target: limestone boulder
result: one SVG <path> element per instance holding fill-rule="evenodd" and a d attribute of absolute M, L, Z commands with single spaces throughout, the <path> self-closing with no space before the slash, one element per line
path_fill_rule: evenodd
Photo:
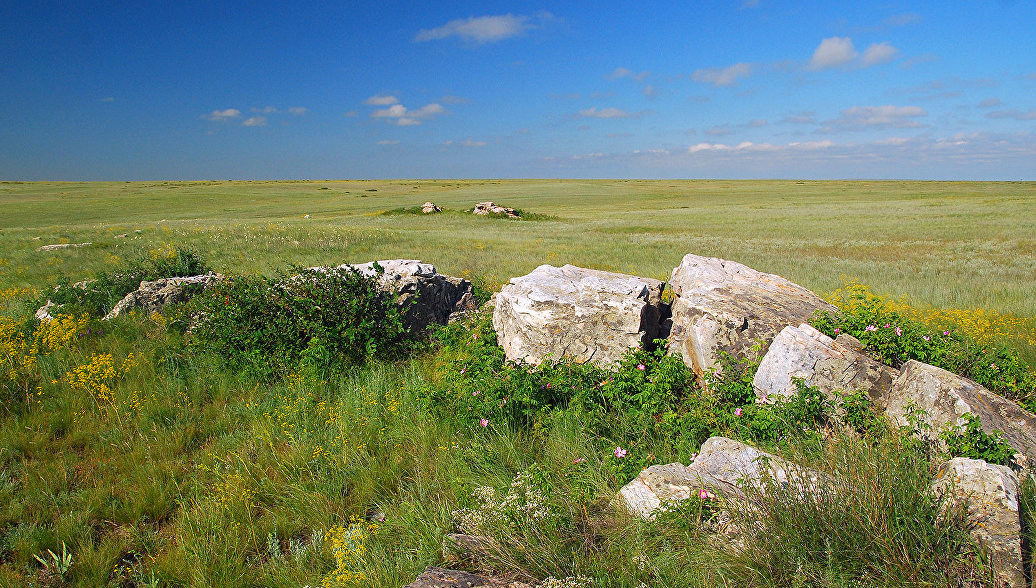
<path fill-rule="evenodd" d="M 44 245 L 38 248 L 38 251 L 51 251 L 65 249 L 78 248 L 91 246 L 93 242 L 85 242 L 83 243 L 71 244 L 69 243 Z"/>
<path fill-rule="evenodd" d="M 954 458 L 942 466 L 932 486 L 934 492 L 946 498 L 948 505 L 959 505 L 966 501 L 970 519 L 972 536 L 988 551 L 994 572 L 998 580 L 1007 586 L 1021 588 L 1027 586 L 1024 573 L 1021 534 L 1021 522 L 1018 499 L 1019 481 L 1017 475 L 1007 467 L 989 464 L 985 461 L 965 458 Z"/>
<path fill-rule="evenodd" d="M 671 352 L 681 354 L 685 363 L 701 377 L 712 368 L 719 368 L 718 359 L 721 350 L 742 357 L 748 354 L 755 343 L 761 341 L 764 349 L 783 328 L 805 323 L 816 310 L 836 312 L 836 308 L 825 302 L 816 294 L 779 276 L 758 271 L 736 262 L 688 254 L 674 271 L 670 283 L 674 298 L 672 309 L 672 327 L 669 342 Z"/>
<path fill-rule="evenodd" d="M 1005 439 L 1015 450 L 1025 455 L 1030 461 L 1036 458 L 1036 416 L 1015 403 L 986 389 L 978 383 L 940 368 L 911 359 L 901 367 L 901 373 L 887 394 L 876 402 L 900 426 L 908 426 L 910 422 L 909 414 L 914 410 L 923 412 L 922 418 L 931 428 L 921 433 L 929 439 L 935 439 L 943 428 L 964 425 L 964 414 L 969 413 L 980 418 L 982 429 L 987 433 L 1002 432 Z"/>
<path fill-rule="evenodd" d="M 430 201 L 426 201 L 422 206 L 422 213 L 427 214 L 431 214 L 443 212 L 441 208 Z"/>
<path fill-rule="evenodd" d="M 153 281 L 141 281 L 137 290 L 129 293 L 113 307 L 103 320 L 109 320 L 125 313 L 135 308 L 141 308 L 146 315 L 159 312 L 169 305 L 186 301 L 192 294 L 223 280 L 225 276 L 215 273 L 209 273 L 201 275 L 182 277 L 161 278 Z"/>
<path fill-rule="evenodd" d="M 481 216 L 500 215 L 506 216 L 510 218 L 520 218 L 520 214 L 516 209 L 500 206 L 490 201 L 484 201 L 476 204 L 472 212 L 473 214 Z"/>
<path fill-rule="evenodd" d="M 796 326 L 785 327 L 774 339 L 759 366 L 753 381 L 757 397 L 764 401 L 792 395 L 797 391 L 793 379 L 800 378 L 808 385 L 816 387 L 830 399 L 836 399 L 834 392 L 839 391 L 850 393 L 861 390 L 867 392 L 870 397 L 879 398 L 886 395 L 899 373 L 894 369 L 872 359 L 859 351 L 825 335 L 806 323 Z"/>
<path fill-rule="evenodd" d="M 509 360 L 538 364 L 548 359 L 556 361 L 565 358 L 581 363 L 591 362 L 601 366 L 609 366 L 618 361 L 627 350 L 638 345 L 648 346 L 658 337 L 661 321 L 666 310 L 661 301 L 663 283 L 657 280 L 566 265 L 561 268 L 543 264 L 528 275 L 511 279 L 496 296 L 492 324 Z"/>
<path fill-rule="evenodd" d="M 446 324 L 453 313 L 469 310 L 475 306 L 472 284 L 467 279 L 439 274 L 434 265 L 415 260 L 394 259 L 360 264 L 346 264 L 339 267 L 350 267 L 369 277 L 376 277 L 382 290 L 397 296 L 397 301 L 403 311 L 403 323 L 414 333 L 421 333 L 433 324 Z M 380 272 L 374 265 L 380 266 Z"/>
<path fill-rule="evenodd" d="M 711 437 L 702 446 L 700 452 L 688 467 L 678 463 L 648 467 L 636 478 L 621 489 L 617 498 L 633 513 L 643 518 L 651 518 L 659 507 L 667 503 L 683 500 L 697 495 L 703 489 L 732 500 L 745 499 L 744 487 L 762 489 L 768 483 L 794 487 L 798 492 L 814 492 L 824 482 L 821 474 L 734 440 L 722 437 Z"/>

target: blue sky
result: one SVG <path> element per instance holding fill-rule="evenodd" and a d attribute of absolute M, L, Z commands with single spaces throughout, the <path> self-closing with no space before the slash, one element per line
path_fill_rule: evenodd
<path fill-rule="evenodd" d="M 828 2 L 778 2 L 774 0 L 692 2 L 575 2 L 551 4 L 502 2 L 396 3 L 7 2 L 0 9 L 0 180 L 238 179 L 476 177 L 1036 179 L 1036 3 L 1030 1 L 866 2 L 847 7 Z"/>

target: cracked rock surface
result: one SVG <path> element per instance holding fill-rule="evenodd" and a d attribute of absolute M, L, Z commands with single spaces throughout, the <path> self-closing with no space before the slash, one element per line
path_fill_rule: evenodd
<path fill-rule="evenodd" d="M 765 349 L 782 328 L 807 322 L 816 310 L 838 311 L 811 291 L 776 275 L 763 273 L 736 262 L 688 254 L 674 271 L 670 284 L 675 297 L 672 307 L 672 328 L 669 341 L 670 351 L 681 354 L 685 363 L 701 377 L 711 369 L 718 368 L 719 352 L 724 351 L 738 357 L 746 356 L 757 341 L 761 341 Z"/>
<path fill-rule="evenodd" d="M 561 268 L 543 264 L 528 275 L 511 279 L 496 296 L 493 323 L 500 344 L 509 360 L 537 364 L 547 360 L 570 359 L 579 363 L 591 362 L 601 366 L 608 366 L 617 362 L 628 349 L 640 345 L 649 346 L 658 335 L 664 311 L 661 295 L 664 284 L 658 280 L 565 265 Z"/>

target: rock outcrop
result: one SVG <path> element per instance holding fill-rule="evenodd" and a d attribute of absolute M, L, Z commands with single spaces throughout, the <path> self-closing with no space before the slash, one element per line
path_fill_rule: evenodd
<path fill-rule="evenodd" d="M 794 487 L 800 492 L 814 492 L 821 477 L 820 473 L 796 465 L 781 458 L 736 441 L 722 437 L 711 437 L 702 446 L 699 454 L 688 467 L 678 463 L 648 467 L 635 479 L 621 489 L 617 498 L 633 513 L 643 518 L 651 518 L 657 509 L 668 502 L 683 500 L 696 495 L 704 489 L 729 499 L 739 500 L 745 498 L 743 487 L 762 489 L 768 483 Z"/>
<path fill-rule="evenodd" d="M 415 581 L 403 588 L 473 588 L 482 586 L 489 588 L 530 588 L 526 584 L 518 582 L 485 577 L 467 572 L 437 567 L 429 567 L 417 577 Z"/>
<path fill-rule="evenodd" d="M 466 279 L 439 274 L 434 266 L 417 260 L 396 259 L 340 266 L 350 267 L 369 277 L 377 277 L 380 287 L 385 291 L 398 296 L 398 303 L 403 310 L 403 321 L 413 334 L 423 332 L 432 324 L 446 324 L 453 313 L 472 309 L 475 303 L 471 283 Z M 376 262 L 381 269 L 380 273 L 373 267 Z"/>
<path fill-rule="evenodd" d="M 196 291 L 212 285 L 224 279 L 222 275 L 214 273 L 200 275 L 184 277 L 161 278 L 153 281 L 142 281 L 137 290 L 129 293 L 113 307 L 103 320 L 108 320 L 119 316 L 135 308 L 142 308 L 146 315 L 162 311 L 168 305 L 185 301 Z"/>
<path fill-rule="evenodd" d="M 685 363 L 701 377 L 710 369 L 719 368 L 717 360 L 721 350 L 740 357 L 748 354 L 756 341 L 762 341 L 765 348 L 783 327 L 805 323 L 816 310 L 837 311 L 814 293 L 777 275 L 763 273 L 736 262 L 688 254 L 674 271 L 670 284 L 675 297 L 672 307 L 672 328 L 669 345 L 672 352 L 681 354 Z"/>
<path fill-rule="evenodd" d="M 830 399 L 835 399 L 835 391 L 850 393 L 863 390 L 872 398 L 885 397 L 898 375 L 898 371 L 870 358 L 859 351 L 828 337 L 808 324 L 802 324 L 797 327 L 787 326 L 774 339 L 759 366 L 753 381 L 757 397 L 766 400 L 793 395 L 797 391 L 793 379 L 800 378 L 808 385 L 816 387 Z"/>
<path fill-rule="evenodd" d="M 591 362 L 606 367 L 617 362 L 627 350 L 638 345 L 649 345 L 658 337 L 662 319 L 666 311 L 661 301 L 663 283 L 657 280 L 566 265 L 560 268 L 543 264 L 528 275 L 511 279 L 496 296 L 493 323 L 499 342 L 510 360 L 538 364 L 548 359 L 556 361 L 565 358 L 581 363 Z"/>
<path fill-rule="evenodd" d="M 472 212 L 473 214 L 482 216 L 497 215 L 502 215 L 511 218 L 520 218 L 520 214 L 516 209 L 500 206 L 490 201 L 484 201 L 476 204 Z"/>
<path fill-rule="evenodd" d="M 83 242 L 85 243 L 70 244 L 72 243 L 59 244 L 55 244 L 45 245 L 38 248 L 38 251 L 44 252 L 47 251 L 51 251 L 63 249 L 78 248 L 91 246 L 93 242 Z"/>
<path fill-rule="evenodd" d="M 921 411 L 923 419 L 931 428 L 921 434 L 933 440 L 943 428 L 964 425 L 964 414 L 970 413 L 979 418 L 984 431 L 991 434 L 995 431 L 1001 431 L 1005 440 L 1017 451 L 1023 453 L 1031 463 L 1036 457 L 1036 416 L 1010 400 L 991 392 L 976 382 L 937 367 L 910 359 L 901 367 L 901 374 L 887 394 L 876 402 L 900 426 L 909 426 L 911 411 Z"/>
<path fill-rule="evenodd" d="M 1023 588 L 1027 586 L 1024 570 L 1018 497 L 1019 481 L 1016 474 L 1007 467 L 989 464 L 985 461 L 965 458 L 954 458 L 942 466 L 932 487 L 935 493 L 945 496 L 948 505 L 960 505 L 963 501 L 967 501 L 972 536 L 988 551 L 993 570 L 998 579 L 1011 587 Z"/>
<path fill-rule="evenodd" d="M 426 201 L 422 206 L 422 213 L 427 214 L 439 213 L 443 211 L 441 208 L 430 201 Z"/>

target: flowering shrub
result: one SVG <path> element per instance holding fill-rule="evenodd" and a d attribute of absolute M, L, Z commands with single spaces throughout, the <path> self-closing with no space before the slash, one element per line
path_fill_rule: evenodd
<path fill-rule="evenodd" d="M 990 340 L 987 332 L 975 329 L 987 323 L 968 321 L 958 324 L 947 324 L 948 318 L 957 316 L 951 313 L 926 314 L 901 302 L 893 302 L 872 292 L 868 287 L 851 281 L 829 297 L 841 309 L 841 314 L 819 312 L 812 317 L 811 324 L 825 334 L 834 337 L 843 332 L 853 335 L 863 343 L 868 351 L 882 361 L 897 367 L 908 360 L 913 359 L 937 366 L 972 379 L 993 391 L 1022 403 L 1031 409 L 1036 408 L 1036 376 L 1013 351 Z"/>
<path fill-rule="evenodd" d="M 963 417 L 964 421 L 963 425 L 955 427 L 949 427 L 939 433 L 939 438 L 945 442 L 951 457 L 965 457 L 973 459 L 981 459 L 993 464 L 1008 465 L 1014 453 L 1013 449 L 1003 438 L 1002 432 L 998 431 L 988 434 L 982 429 L 980 419 L 971 413 L 965 413 Z"/>
<path fill-rule="evenodd" d="M 354 520 L 347 526 L 335 526 L 327 531 L 324 540 L 331 550 L 335 563 L 335 569 L 322 579 L 321 588 L 335 588 L 349 586 L 365 586 L 369 585 L 367 574 L 361 570 L 360 560 L 367 552 L 367 542 L 378 532 L 379 524 Z"/>
<path fill-rule="evenodd" d="M 19 324 L 8 316 L 0 315 L 0 386 L 10 392 L 28 393 L 39 381 L 38 361 L 40 356 L 71 347 L 85 332 L 89 320 L 87 316 L 59 315 L 53 319 L 39 324 L 33 329 L 29 326 Z"/>

